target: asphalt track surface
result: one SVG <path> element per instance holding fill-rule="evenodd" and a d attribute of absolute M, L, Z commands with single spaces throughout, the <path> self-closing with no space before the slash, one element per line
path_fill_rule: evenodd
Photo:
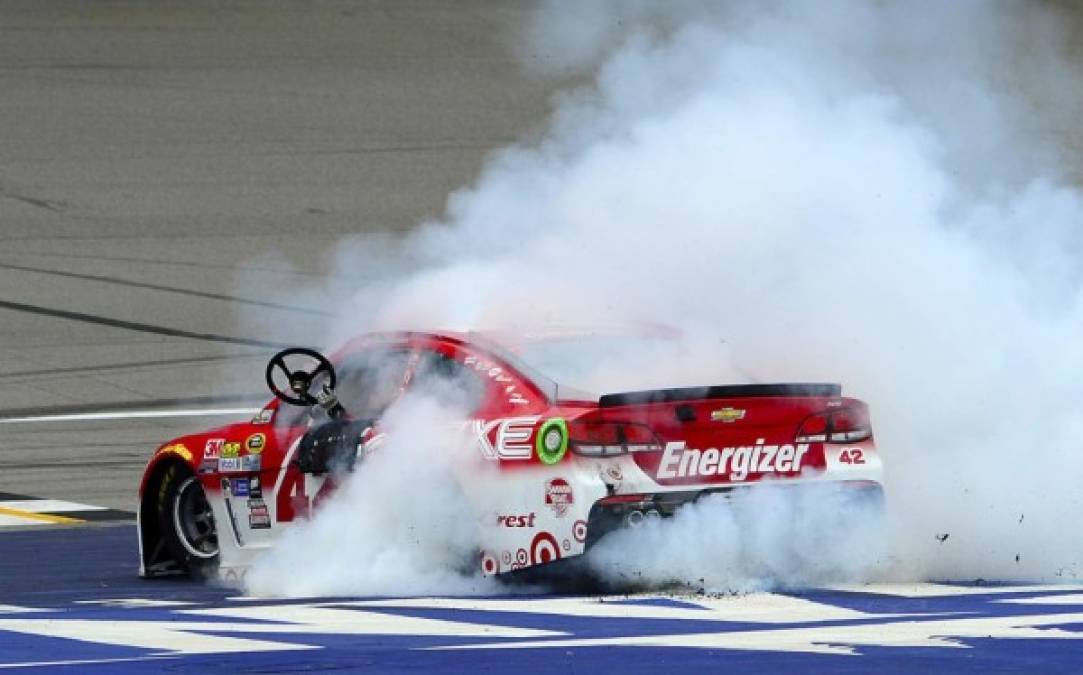
<path fill-rule="evenodd" d="M 134 485 L 144 459 L 164 439 L 221 421 L 216 417 L 8 423 L 4 419 L 101 411 L 252 406 L 268 399 L 261 370 L 277 344 L 321 344 L 323 322 L 369 268 L 365 259 L 351 262 L 348 279 L 333 276 L 335 246 L 358 232 L 398 233 L 442 213 L 449 192 L 473 180 L 487 153 L 529 133 L 545 120 L 556 81 L 524 77 L 512 47 L 526 8 L 518 3 L 457 2 L 269 3 L 253 2 L 63 2 L 30 0 L 0 3 L 0 368 L 0 491 L 51 496 L 131 511 Z"/>
<path fill-rule="evenodd" d="M 335 303 L 378 267 L 361 259 L 344 274 L 332 275 L 335 246 L 361 232 L 394 236 L 442 212 L 448 192 L 473 180 L 487 153 L 540 128 L 561 81 L 523 74 L 512 49 L 529 7 L 522 3 L 408 1 L 277 3 L 245 2 L 69 2 L 26 0 L 0 3 L 0 669 L 20 666 L 67 672 L 277 672 L 303 670 L 571 672 L 617 669 L 627 672 L 1078 672 L 1083 669 L 1083 592 L 1073 587 L 888 587 L 725 598 L 682 596 L 611 598 L 541 596 L 482 599 L 327 599 L 300 601 L 242 600 L 233 591 L 185 582 L 138 580 L 132 515 L 136 482 L 151 451 L 170 437 L 225 421 L 268 398 L 261 385 L 264 360 L 280 343 L 317 344 Z M 1062 138 L 1064 147 L 1083 147 L 1078 134 Z"/>

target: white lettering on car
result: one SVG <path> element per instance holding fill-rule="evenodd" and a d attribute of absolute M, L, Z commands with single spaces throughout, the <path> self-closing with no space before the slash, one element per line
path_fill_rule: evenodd
<path fill-rule="evenodd" d="M 726 476 L 735 481 L 743 481 L 752 473 L 789 473 L 801 470 L 804 457 L 810 447 L 808 443 L 777 445 L 764 445 L 764 439 L 757 439 L 756 445 L 707 449 L 703 450 L 688 448 L 685 441 L 671 441 L 666 443 L 656 474 L 657 479 L 667 479 L 706 476 Z"/>
<path fill-rule="evenodd" d="M 504 392 L 507 397 L 507 402 L 516 405 L 524 405 L 530 402 L 517 388 L 514 380 L 506 374 L 502 368 L 486 360 L 482 360 L 475 356 L 468 356 L 463 360 L 464 365 L 472 367 L 477 371 L 485 375 L 495 382 L 504 385 Z"/>
<path fill-rule="evenodd" d="M 532 446 L 529 442 L 540 416 L 521 417 L 489 420 L 475 420 L 471 422 L 478 446 L 485 459 L 526 460 L 532 456 Z M 495 428 L 495 440 L 489 440 Z"/>

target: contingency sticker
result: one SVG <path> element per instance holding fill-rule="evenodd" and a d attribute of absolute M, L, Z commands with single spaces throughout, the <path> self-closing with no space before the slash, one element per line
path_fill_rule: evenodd
<path fill-rule="evenodd" d="M 245 478 L 233 479 L 231 481 L 231 491 L 233 496 L 238 497 L 248 497 L 250 493 L 249 488 L 249 480 L 246 476 Z"/>
<path fill-rule="evenodd" d="M 225 442 L 223 438 L 207 439 L 204 449 L 204 459 L 216 459 L 220 457 Z"/>
<path fill-rule="evenodd" d="M 224 457 L 218 460 L 218 471 L 224 473 L 249 472 L 258 472 L 261 468 L 261 463 L 259 455 L 248 455 L 240 457 Z"/>
<path fill-rule="evenodd" d="M 248 500 L 249 516 L 249 524 L 251 529 L 268 529 L 272 526 L 267 505 L 261 498 L 251 498 Z"/>
<path fill-rule="evenodd" d="M 245 443 L 246 450 L 251 454 L 259 454 L 264 449 L 266 441 L 266 436 L 262 433 L 257 433 L 249 436 Z"/>

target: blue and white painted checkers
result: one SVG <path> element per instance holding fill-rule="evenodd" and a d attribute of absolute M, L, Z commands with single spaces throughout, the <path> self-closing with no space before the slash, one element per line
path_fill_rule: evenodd
<path fill-rule="evenodd" d="M 149 672 L 204 669 L 235 670 L 365 669 L 375 672 L 651 672 L 803 673 L 864 672 L 1077 672 L 1083 662 L 1083 586 L 1013 586 L 891 585 L 743 596 L 653 595 L 610 597 L 522 596 L 479 598 L 346 598 L 286 601 L 234 597 L 230 591 L 182 582 L 146 582 L 118 574 L 115 540 L 135 532 L 114 526 L 82 560 L 102 565 L 103 583 L 90 575 L 58 589 L 21 590 L 0 582 L 0 667 L 75 668 L 69 672 Z M 7 534 L 0 542 L 18 558 L 26 545 L 44 545 L 60 552 L 67 545 L 93 548 L 95 540 L 85 528 L 80 538 L 56 539 L 58 531 Z"/>

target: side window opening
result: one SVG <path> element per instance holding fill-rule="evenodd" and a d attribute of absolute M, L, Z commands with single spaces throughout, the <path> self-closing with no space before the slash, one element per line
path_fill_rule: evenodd
<path fill-rule="evenodd" d="M 484 402 L 487 384 L 473 371 L 451 357 L 433 350 L 425 350 L 420 353 L 410 384 L 410 390 L 433 397 L 440 405 L 459 410 L 466 414 L 474 413 Z"/>
<path fill-rule="evenodd" d="M 348 356 L 336 366 L 339 380 L 336 391 L 340 403 L 353 419 L 378 419 L 400 395 L 405 385 L 410 363 L 410 352 L 404 349 L 366 351 Z"/>

